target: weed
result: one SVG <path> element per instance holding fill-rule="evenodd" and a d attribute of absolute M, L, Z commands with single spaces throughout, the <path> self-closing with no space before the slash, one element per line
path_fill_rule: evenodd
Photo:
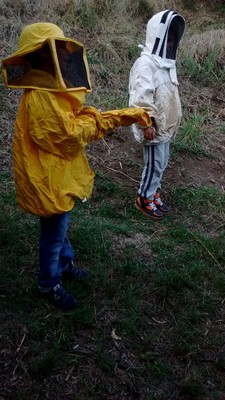
<path fill-rule="evenodd" d="M 223 133 L 224 135 L 225 131 L 225 122 L 222 122 L 220 128 L 221 133 Z"/>
<path fill-rule="evenodd" d="M 214 46 L 206 51 L 198 57 L 188 53 L 188 51 L 184 55 L 180 61 L 178 68 L 181 76 L 185 75 L 194 81 L 194 83 L 201 87 L 202 86 L 212 85 L 214 86 L 220 82 L 223 82 L 224 78 L 224 72 L 223 63 L 219 62 L 220 58 L 221 48 L 218 44 L 214 44 Z"/>
<path fill-rule="evenodd" d="M 225 11 L 225 5 L 223 4 L 219 4 L 218 6 L 218 10 L 224 17 Z"/>
<path fill-rule="evenodd" d="M 189 1 L 185 0 L 182 0 L 182 2 L 185 8 L 186 8 L 192 11 L 196 11 L 197 9 L 196 2 L 195 2 L 192 0 L 187 0 Z"/>
<path fill-rule="evenodd" d="M 180 131 L 175 140 L 173 146 L 173 151 L 178 152 L 184 151 L 190 154 L 204 154 L 208 153 L 204 149 L 204 133 L 206 118 L 205 114 L 194 113 L 189 116 L 184 121 L 180 129 Z"/>
<path fill-rule="evenodd" d="M 178 66 L 178 69 L 181 75 L 187 75 L 192 78 L 195 79 L 196 79 L 199 77 L 200 73 L 200 66 L 191 55 L 186 55 L 182 60 Z"/>

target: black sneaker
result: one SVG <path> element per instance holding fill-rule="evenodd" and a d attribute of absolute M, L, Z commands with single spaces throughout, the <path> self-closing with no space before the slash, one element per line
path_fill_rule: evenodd
<path fill-rule="evenodd" d="M 46 292 L 39 288 L 39 293 L 56 307 L 60 309 L 65 311 L 75 309 L 78 305 L 78 300 L 72 295 L 68 293 L 67 292 L 60 284 L 59 284 L 49 290 L 49 291 Z"/>
<path fill-rule="evenodd" d="M 164 203 L 162 201 L 160 197 L 160 193 L 158 190 L 154 196 L 154 203 L 158 210 L 160 210 L 164 215 L 168 215 L 171 211 L 170 207 L 169 207 Z"/>
<path fill-rule="evenodd" d="M 162 220 L 164 216 L 164 214 L 158 209 L 154 203 L 154 200 L 150 200 L 139 196 L 136 201 L 135 206 L 138 210 L 142 212 L 150 218 L 156 220 Z"/>
<path fill-rule="evenodd" d="M 81 269 L 80 269 L 75 265 L 73 261 L 71 261 L 63 270 L 63 277 L 65 278 L 77 280 L 87 280 L 89 277 L 90 279 L 90 273 Z"/>

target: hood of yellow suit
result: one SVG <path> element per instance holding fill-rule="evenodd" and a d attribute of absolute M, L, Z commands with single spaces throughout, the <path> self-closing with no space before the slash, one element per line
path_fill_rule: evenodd
<path fill-rule="evenodd" d="M 50 23 L 44 23 L 40 22 L 26 26 L 19 37 L 18 50 L 13 54 L 2 61 L 2 71 L 5 85 L 10 88 L 21 88 L 40 89 L 49 91 L 66 92 L 74 92 L 84 94 L 91 91 L 91 86 L 89 70 L 84 46 L 80 42 L 65 37 L 63 32 L 57 25 Z"/>

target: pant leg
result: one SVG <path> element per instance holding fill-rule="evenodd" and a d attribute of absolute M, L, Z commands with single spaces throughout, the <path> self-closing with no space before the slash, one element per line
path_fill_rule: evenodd
<path fill-rule="evenodd" d="M 69 238 L 66 235 L 63 246 L 60 252 L 60 258 L 62 267 L 62 271 L 65 271 L 67 266 L 68 266 L 70 262 L 74 260 L 74 251 L 70 242 Z"/>
<path fill-rule="evenodd" d="M 142 176 L 138 193 L 141 196 L 152 200 L 157 190 L 161 188 L 161 181 L 165 170 L 168 164 L 169 154 L 170 142 L 165 142 L 167 143 L 162 143 L 154 145 L 148 146 L 144 145 L 143 149 L 144 161 L 144 166 Z"/>
<path fill-rule="evenodd" d="M 40 241 L 39 245 L 40 259 L 40 270 L 38 276 L 38 285 L 43 288 L 49 288 L 55 286 L 61 282 L 62 274 L 62 260 L 68 259 L 69 260 L 73 259 L 74 253 L 71 245 L 67 236 L 67 232 L 70 220 L 70 212 L 66 212 L 68 213 L 54 215 L 48 218 L 40 217 Z"/>

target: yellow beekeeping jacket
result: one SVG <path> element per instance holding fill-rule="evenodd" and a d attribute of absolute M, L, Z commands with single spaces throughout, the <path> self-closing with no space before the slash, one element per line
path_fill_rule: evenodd
<path fill-rule="evenodd" d="M 30 213 L 45 216 L 66 212 L 72 209 L 76 197 L 81 199 L 90 197 L 93 186 L 94 174 L 89 165 L 85 152 L 85 148 L 89 142 L 103 138 L 108 130 L 122 125 L 127 126 L 135 122 L 143 126 L 150 126 L 151 122 L 149 116 L 143 109 L 133 108 L 103 112 L 99 112 L 95 107 L 85 107 L 86 93 L 91 91 L 89 72 L 84 48 L 79 42 L 65 38 L 63 33 L 56 25 L 47 23 L 39 23 L 26 26 L 23 30 L 19 40 L 19 51 L 2 61 L 2 70 L 5 83 L 7 87 L 25 89 L 16 118 L 13 150 L 14 156 L 14 174 L 17 200 L 20 207 Z M 54 73 L 39 67 L 40 51 L 44 46 L 51 55 Z M 64 61 L 68 64 L 66 69 L 62 70 L 57 49 L 57 42 L 66 42 L 66 50 L 67 54 Z"/>

